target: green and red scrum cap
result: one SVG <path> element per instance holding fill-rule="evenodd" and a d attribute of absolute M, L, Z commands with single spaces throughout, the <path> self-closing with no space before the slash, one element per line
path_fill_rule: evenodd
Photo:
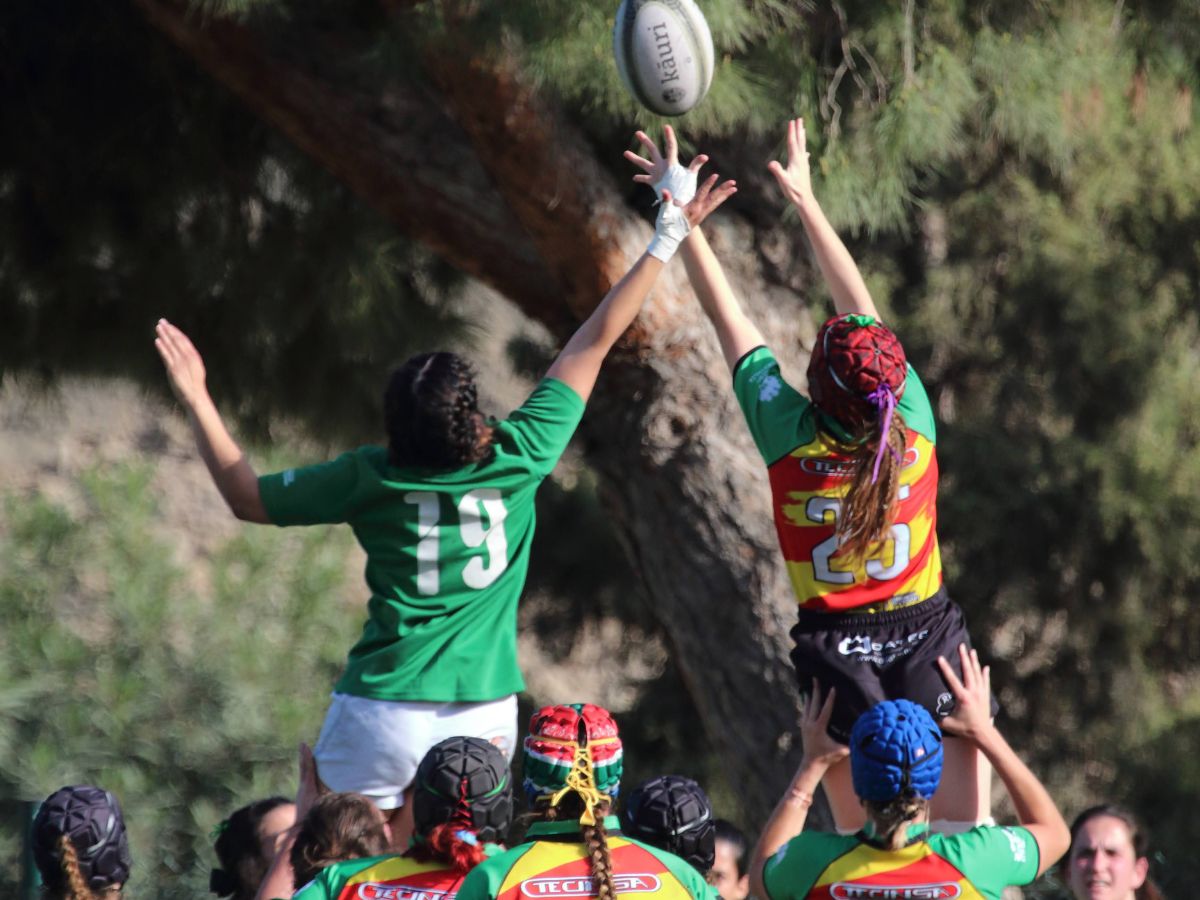
<path fill-rule="evenodd" d="M 524 786 L 531 802 L 548 797 L 551 806 L 556 806 L 567 793 L 577 793 L 586 807 L 581 824 L 594 824 L 594 810 L 599 803 L 612 800 L 618 793 L 623 761 L 622 745 L 616 723 L 608 711 L 592 704 L 544 706 L 532 716 L 528 735 L 524 742 Z"/>

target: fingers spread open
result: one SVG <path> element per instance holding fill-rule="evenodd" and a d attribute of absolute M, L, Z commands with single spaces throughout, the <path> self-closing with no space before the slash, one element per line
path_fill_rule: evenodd
<path fill-rule="evenodd" d="M 701 168 L 710 158 L 704 154 L 698 154 L 691 162 L 688 167 L 689 172 L 698 173 Z"/>
<path fill-rule="evenodd" d="M 662 162 L 662 157 L 656 144 L 643 132 L 639 130 L 635 134 L 636 139 L 646 148 L 651 160 L 655 163 Z"/>
<path fill-rule="evenodd" d="M 648 171 L 652 170 L 654 166 L 652 162 L 642 157 L 630 150 L 626 150 L 623 154 L 624 158 L 635 165 Z"/>
<path fill-rule="evenodd" d="M 678 160 L 678 147 L 673 128 L 669 125 L 664 125 L 664 140 L 665 156 L 668 162 L 673 164 Z"/>

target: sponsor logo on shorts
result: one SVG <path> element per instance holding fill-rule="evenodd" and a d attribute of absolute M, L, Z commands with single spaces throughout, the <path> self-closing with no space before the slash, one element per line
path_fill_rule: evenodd
<path fill-rule="evenodd" d="M 896 639 L 885 641 L 874 640 L 871 635 L 858 635 L 846 636 L 839 642 L 838 650 L 841 655 L 849 657 L 859 657 L 859 662 L 870 662 L 879 665 L 888 665 L 912 653 L 916 648 L 929 634 L 929 630 L 925 629 Z"/>
<path fill-rule="evenodd" d="M 839 882 L 831 885 L 830 896 L 836 900 L 949 900 L 960 897 L 962 892 L 957 883 L 944 883 L 921 885 L 866 885 L 843 883 Z"/>
<path fill-rule="evenodd" d="M 425 889 L 399 884 L 385 884 L 370 882 L 365 882 L 357 886 L 357 892 L 353 895 L 360 900 L 454 900 L 456 893 Z"/>
<path fill-rule="evenodd" d="M 556 878 L 551 877 L 533 878 L 521 882 L 520 889 L 524 895 L 534 897 L 590 897 L 598 895 L 598 886 L 594 878 L 577 876 Z M 617 893 L 638 893 L 655 892 L 661 889 L 661 881 L 657 875 L 649 874 L 616 874 L 612 877 Z"/>
<path fill-rule="evenodd" d="M 956 705 L 953 696 L 950 692 L 944 692 L 938 695 L 936 703 L 935 712 L 938 717 L 944 717 L 950 714 L 954 710 Z"/>

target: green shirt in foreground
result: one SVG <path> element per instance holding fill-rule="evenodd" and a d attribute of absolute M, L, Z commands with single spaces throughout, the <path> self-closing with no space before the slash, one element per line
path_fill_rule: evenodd
<path fill-rule="evenodd" d="M 390 467 L 386 448 L 370 446 L 351 451 L 327 463 L 260 477 L 261 498 L 271 523 L 282 526 L 348 522 L 367 556 L 365 575 L 371 593 L 366 624 L 335 689 L 342 693 L 386 701 L 479 702 L 501 698 L 524 689 L 516 654 L 516 607 L 525 582 L 535 521 L 534 494 L 565 449 L 584 411 L 584 401 L 568 385 L 555 379 L 543 379 L 519 410 L 495 426 L 493 455 L 486 460 L 453 470 Z"/>
<path fill-rule="evenodd" d="M 1040 850 L 1034 836 L 1023 827 L 980 826 L 957 835 L 929 834 L 925 826 L 914 826 L 909 831 L 911 843 L 899 850 L 880 849 L 860 836 L 803 831 L 764 863 L 763 880 L 768 896 L 761 900 L 832 900 L 836 898 L 958 898 L 962 900 L 999 900 L 1006 886 L 1028 884 L 1037 877 Z"/>

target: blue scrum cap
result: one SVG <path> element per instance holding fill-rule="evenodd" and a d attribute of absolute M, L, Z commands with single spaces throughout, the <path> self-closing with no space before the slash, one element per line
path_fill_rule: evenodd
<path fill-rule="evenodd" d="M 908 700 L 881 701 L 859 717 L 852 729 L 850 739 L 850 756 L 854 789 L 860 798 L 874 802 L 888 802 L 907 792 L 922 799 L 931 798 L 939 785 L 943 760 L 942 732 L 925 708 Z"/>

